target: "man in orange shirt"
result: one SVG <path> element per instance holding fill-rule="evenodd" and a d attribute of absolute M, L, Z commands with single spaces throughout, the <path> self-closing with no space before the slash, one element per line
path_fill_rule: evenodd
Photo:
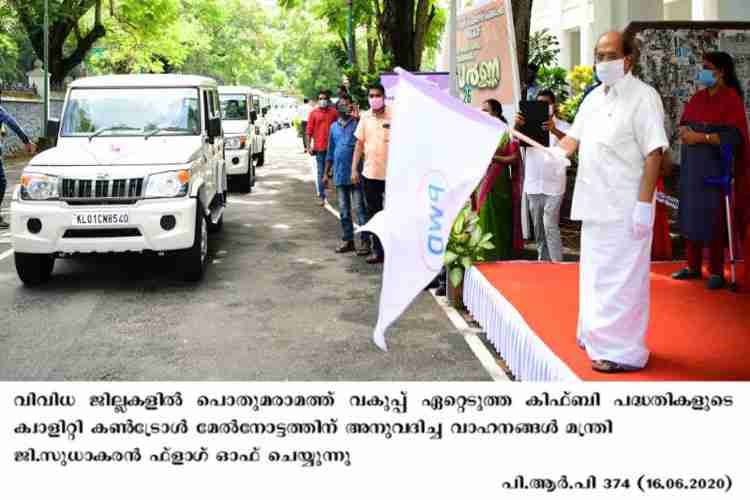
<path fill-rule="evenodd" d="M 362 114 L 355 135 L 357 142 L 353 158 L 353 164 L 358 165 L 364 153 L 365 158 L 364 167 L 361 177 L 355 168 L 352 172 L 352 183 L 356 185 L 362 182 L 364 190 L 367 208 L 368 221 L 378 212 L 383 209 L 391 115 L 385 104 L 385 89 L 381 84 L 375 83 L 370 86 L 368 95 L 369 99 L 370 110 Z M 372 235 L 373 245 L 373 253 L 367 258 L 367 262 L 371 264 L 383 263 L 384 257 L 384 251 L 381 243 L 376 235 Z"/>
<path fill-rule="evenodd" d="M 317 190 L 320 206 L 325 206 L 326 196 L 324 181 L 325 171 L 325 161 L 327 153 L 328 141 L 332 124 L 339 118 L 336 109 L 330 104 L 330 94 L 327 90 L 323 90 L 319 92 L 318 101 L 318 106 L 309 115 L 306 132 L 308 137 L 308 153 L 316 157 L 317 165 Z"/>

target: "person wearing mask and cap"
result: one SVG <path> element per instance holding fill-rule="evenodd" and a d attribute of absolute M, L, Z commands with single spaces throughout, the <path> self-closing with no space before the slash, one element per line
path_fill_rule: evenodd
<path fill-rule="evenodd" d="M 5 126 L 11 129 L 21 140 L 24 143 L 27 153 L 34 154 L 36 148 L 27 135 L 23 130 L 14 117 L 9 114 L 1 105 L 0 107 L 0 129 L 2 129 L 2 137 L 0 137 L 0 206 L 2 205 L 7 187 L 7 181 L 4 170 L 2 158 L 3 150 L 3 142 L 5 134 Z M 0 217 L 0 229 L 9 229 L 9 224 Z"/>
<path fill-rule="evenodd" d="M 352 184 L 358 184 L 362 181 L 366 200 L 368 221 L 383 208 L 386 185 L 386 175 L 391 115 L 390 109 L 385 105 L 385 88 L 379 83 L 375 83 L 369 86 L 368 97 L 370 109 L 362 115 L 355 133 L 357 143 L 353 158 L 353 164 L 358 165 L 364 154 L 365 160 L 364 167 L 361 177 L 357 169 L 352 169 Z M 384 262 L 384 248 L 376 235 L 372 235 L 372 243 L 373 254 L 366 259 L 369 264 L 376 264 Z"/>
<path fill-rule="evenodd" d="M 562 157 L 579 152 L 579 162 L 571 218 L 582 221 L 577 344 L 586 350 L 595 371 L 610 373 L 643 369 L 648 362 L 649 354 L 645 341 L 649 321 L 651 248 L 654 218 L 654 197 L 664 152 L 669 146 L 664 126 L 664 113 L 661 99 L 656 90 L 635 77 L 631 72 L 637 57 L 635 41 L 621 32 L 610 32 L 599 38 L 595 53 L 597 78 L 602 82 L 583 102 L 573 124 L 556 152 Z"/>
<path fill-rule="evenodd" d="M 326 179 L 332 179 L 336 189 L 342 228 L 342 238 L 343 242 L 336 250 L 337 254 L 355 251 L 360 255 L 368 255 L 370 250 L 368 239 L 364 234 L 360 234 L 361 244 L 359 249 L 355 248 L 352 215 L 352 210 L 357 218 L 357 223 L 361 226 L 366 225 L 366 216 L 363 193 L 361 186 L 352 184 L 352 171 L 355 167 L 352 163 L 354 150 L 357 140 L 354 135 L 358 123 L 356 119 L 352 117 L 352 105 L 349 96 L 341 96 L 337 104 L 338 119 L 331 128 L 326 159 Z"/>
<path fill-rule="evenodd" d="M 338 117 L 338 113 L 334 107 L 330 106 L 330 93 L 326 90 L 321 90 L 318 96 L 318 106 L 310 113 L 307 124 L 308 148 L 308 153 L 316 158 L 317 166 L 317 196 L 321 207 L 325 206 L 326 194 L 324 182 L 325 172 L 325 162 L 327 153 L 328 141 L 331 127 Z"/>

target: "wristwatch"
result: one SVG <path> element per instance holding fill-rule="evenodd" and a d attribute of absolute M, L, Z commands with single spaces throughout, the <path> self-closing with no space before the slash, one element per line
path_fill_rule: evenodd
<path fill-rule="evenodd" d="M 710 144 L 710 135 L 707 133 L 705 133 L 705 136 L 706 144 Z"/>

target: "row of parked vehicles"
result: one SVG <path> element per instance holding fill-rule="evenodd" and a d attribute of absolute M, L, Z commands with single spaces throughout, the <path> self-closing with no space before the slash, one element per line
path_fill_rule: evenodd
<path fill-rule="evenodd" d="M 181 75 L 120 75 L 86 78 L 73 82 L 68 89 L 60 120 L 51 120 L 47 125 L 47 135 L 56 139 L 56 145 L 34 157 L 25 169 L 11 202 L 11 237 L 18 276 L 26 285 L 37 285 L 49 280 L 58 257 L 91 253 L 153 252 L 174 257 L 177 270 L 186 281 L 198 281 L 203 277 L 208 261 L 208 234 L 221 230 L 231 182 L 242 192 L 250 192 L 256 181 L 255 170 L 266 162 L 266 139 L 285 124 L 283 118 L 277 125 L 274 111 L 283 108 L 287 99 L 268 95 L 248 87 L 221 87 L 211 78 Z"/>

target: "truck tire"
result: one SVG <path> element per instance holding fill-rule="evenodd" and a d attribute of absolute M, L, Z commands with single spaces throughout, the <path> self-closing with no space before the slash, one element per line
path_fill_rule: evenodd
<path fill-rule="evenodd" d="M 203 278 L 208 262 L 208 235 L 207 222 L 200 205 L 200 201 L 196 200 L 196 209 L 195 232 L 193 246 L 185 250 L 180 251 L 177 257 L 177 268 L 184 281 L 193 282 L 198 282 Z"/>
<path fill-rule="evenodd" d="M 41 254 L 15 253 L 15 266 L 19 277 L 24 284 L 28 286 L 37 286 L 49 281 L 53 270 L 55 258 L 53 254 Z"/>
<path fill-rule="evenodd" d="M 214 234 L 220 232 L 223 228 L 223 222 L 224 224 L 223 216 L 224 216 L 223 212 L 219 219 L 216 223 L 212 223 L 209 219 L 206 220 L 207 226 L 207 230 L 209 234 Z"/>
<path fill-rule="evenodd" d="M 236 180 L 237 190 L 242 193 L 251 193 L 254 182 L 254 175 L 255 171 L 254 164 L 255 164 L 254 160 L 253 155 L 249 155 L 248 162 L 248 169 L 247 173 L 239 175 L 233 175 L 232 178 Z"/>
<path fill-rule="evenodd" d="M 237 190 L 242 193 L 252 193 L 252 168 L 249 168 L 247 173 L 239 175 L 233 176 L 237 182 Z"/>

